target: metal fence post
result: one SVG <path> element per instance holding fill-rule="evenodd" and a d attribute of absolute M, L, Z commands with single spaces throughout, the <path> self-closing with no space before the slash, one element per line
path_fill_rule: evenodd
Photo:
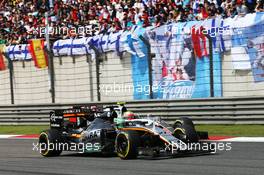
<path fill-rule="evenodd" d="M 45 33 L 46 47 L 46 51 L 48 58 L 48 69 L 50 81 L 50 90 L 52 101 L 52 103 L 55 103 L 55 80 L 54 69 L 53 54 L 50 46 L 51 46 L 49 34 L 49 14 L 47 11 L 45 14 L 45 21 L 46 25 L 45 28 L 46 26 Z M 52 3 L 53 5 L 53 2 Z"/>
<path fill-rule="evenodd" d="M 100 101 L 101 101 L 101 97 L 100 86 L 100 61 L 99 56 L 100 56 L 99 52 L 95 46 L 94 46 L 90 43 L 88 43 L 90 47 L 90 48 L 94 50 L 96 57 L 95 55 L 96 65 L 96 76 L 97 92 L 97 100 Z"/>
<path fill-rule="evenodd" d="M 100 86 L 100 63 L 99 56 L 96 56 L 96 75 L 97 89 L 97 95 L 98 101 L 101 101 L 101 97 Z"/>
<path fill-rule="evenodd" d="M 141 34 L 139 37 L 142 41 L 147 47 L 147 52 L 148 56 L 147 54 L 148 63 L 149 77 L 148 76 L 149 80 L 150 92 L 149 96 L 150 94 L 150 99 L 153 99 L 153 84 L 152 69 L 152 60 L 151 47 L 149 41 L 145 39 Z"/>
<path fill-rule="evenodd" d="M 89 75 L 90 87 L 90 96 L 92 103 L 94 101 L 94 97 L 93 86 L 93 75 L 92 71 L 93 73 L 92 68 L 92 62 L 87 53 L 86 58 L 87 58 L 87 62 L 89 65 L 89 73 L 90 77 Z"/>
<path fill-rule="evenodd" d="M 9 58 L 7 53 L 3 53 L 6 58 L 7 58 L 8 62 L 9 74 L 10 88 L 11 104 L 15 104 L 14 99 L 14 84 L 13 80 L 14 74 L 13 69 L 14 71 L 13 64 L 13 63 L 11 59 Z"/>
<path fill-rule="evenodd" d="M 47 51 L 48 55 L 48 65 L 50 80 L 50 90 L 52 101 L 52 103 L 55 103 L 56 102 L 55 97 L 56 99 L 55 92 L 55 73 L 54 68 L 53 53 L 51 51 Z"/>
<path fill-rule="evenodd" d="M 214 72 L 213 57 L 213 53 L 212 40 L 210 36 L 210 35 L 207 34 L 206 36 L 209 42 L 209 58 L 210 74 L 210 97 L 214 97 Z"/>

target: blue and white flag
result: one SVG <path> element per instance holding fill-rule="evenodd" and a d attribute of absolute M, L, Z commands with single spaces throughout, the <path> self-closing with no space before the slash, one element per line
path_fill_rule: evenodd
<path fill-rule="evenodd" d="M 54 56 L 66 56 L 70 53 L 69 49 L 70 50 L 72 43 L 72 39 L 68 39 L 66 40 L 59 40 L 55 42 L 54 42 L 53 46 L 53 50 Z"/>
<path fill-rule="evenodd" d="M 116 33 L 110 33 L 108 43 L 108 51 L 115 51 L 117 54 L 118 56 L 120 53 L 120 37 L 122 33 L 122 31 L 120 31 Z"/>
<path fill-rule="evenodd" d="M 120 43 L 119 46 L 119 51 L 122 52 L 128 52 L 133 55 L 136 55 L 136 53 L 132 50 L 130 46 L 131 38 L 131 33 L 129 31 L 125 31 L 121 34 L 119 42 Z"/>
<path fill-rule="evenodd" d="M 53 48 L 54 56 L 68 56 L 81 55 L 85 55 L 89 53 L 90 53 L 90 49 L 88 43 L 88 38 L 82 38 L 78 39 L 75 39 L 59 40 L 54 43 Z"/>
<path fill-rule="evenodd" d="M 72 44 L 70 50 L 71 51 L 67 54 L 74 55 L 86 55 L 91 51 L 89 51 L 90 49 L 88 43 L 88 38 L 79 38 L 81 39 L 76 39 L 72 40 Z"/>
<path fill-rule="evenodd" d="M 226 25 L 224 20 L 221 18 L 214 18 L 214 19 L 209 20 L 210 26 L 208 29 L 208 33 L 210 36 L 212 40 L 213 48 L 217 51 L 223 52 L 228 50 L 228 47 L 230 50 L 231 34 L 231 30 L 230 25 Z"/>
<path fill-rule="evenodd" d="M 143 36 L 144 32 L 145 32 L 144 28 L 140 27 L 136 27 L 136 26 L 132 29 L 131 38 L 131 43 L 132 41 L 130 48 L 131 46 L 131 49 L 135 52 L 136 56 L 138 56 L 140 58 L 144 57 L 145 55 L 143 52 L 143 48 L 141 48 L 145 46 L 145 45 L 142 40 L 141 40 L 139 36 Z"/>
<path fill-rule="evenodd" d="M 15 45 L 7 46 L 6 49 L 9 59 L 14 60 L 14 61 L 17 60 L 31 60 L 32 58 L 32 57 L 28 49 L 28 44 L 22 44 L 20 45 Z"/>

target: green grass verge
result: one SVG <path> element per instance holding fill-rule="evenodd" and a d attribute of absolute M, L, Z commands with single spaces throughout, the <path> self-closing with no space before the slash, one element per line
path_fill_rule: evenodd
<path fill-rule="evenodd" d="M 49 128 L 49 126 L 43 126 L 45 125 L 37 126 L 13 126 L 15 125 L 9 126 L 9 125 L 7 126 L 3 125 L 5 126 L 0 126 L 0 134 L 38 134 L 42 131 Z"/>
<path fill-rule="evenodd" d="M 209 135 L 228 136 L 260 136 L 264 137 L 264 125 L 196 125 L 196 130 L 201 131 L 208 131 L 209 133 Z"/>
<path fill-rule="evenodd" d="M 209 135 L 230 136 L 263 136 L 264 138 L 264 125 L 196 125 L 196 130 L 201 131 L 208 131 Z M 0 126 L 0 134 L 39 134 L 41 131 L 49 128 L 49 126 Z"/>

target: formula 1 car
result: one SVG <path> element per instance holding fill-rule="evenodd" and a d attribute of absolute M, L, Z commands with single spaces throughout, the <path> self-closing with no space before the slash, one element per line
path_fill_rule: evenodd
<path fill-rule="evenodd" d="M 203 144 L 211 144 L 209 143 L 198 141 L 201 139 L 206 139 L 209 135 L 205 132 L 196 132 L 193 122 L 188 118 L 181 118 L 172 125 L 170 125 L 156 117 L 141 117 L 127 110 L 123 103 L 118 106 L 107 106 L 104 108 L 96 106 L 76 106 L 70 109 L 62 110 L 55 110 L 50 113 L 50 129 L 42 132 L 39 137 L 39 146 L 41 155 L 48 157 L 51 156 L 59 156 L 62 151 L 75 151 L 83 153 L 90 153 L 99 152 L 103 154 L 115 154 L 122 159 L 131 159 L 136 158 L 140 155 L 157 156 L 162 154 L 171 155 L 176 155 L 181 153 L 198 152 L 210 152 L 213 148 L 207 145 L 208 150 L 201 150 Z"/>

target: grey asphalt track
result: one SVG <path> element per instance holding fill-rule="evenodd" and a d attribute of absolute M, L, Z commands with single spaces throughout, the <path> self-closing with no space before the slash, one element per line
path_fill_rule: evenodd
<path fill-rule="evenodd" d="M 73 154 L 68 152 L 64 153 L 59 157 L 47 158 L 43 157 L 36 151 L 32 151 L 33 148 L 32 143 L 38 141 L 34 140 L 24 140 L 0 139 L 0 175 L 59 175 L 63 174 L 70 175 L 127 175 L 166 175 L 170 174 L 179 175 L 264 175 L 264 143 L 232 143 L 232 151 L 225 151 L 212 155 L 195 156 L 191 157 L 163 158 L 153 159 L 147 158 L 143 158 L 135 160 L 122 160 L 117 157 L 87 156 L 83 156 L 79 154 Z"/>

